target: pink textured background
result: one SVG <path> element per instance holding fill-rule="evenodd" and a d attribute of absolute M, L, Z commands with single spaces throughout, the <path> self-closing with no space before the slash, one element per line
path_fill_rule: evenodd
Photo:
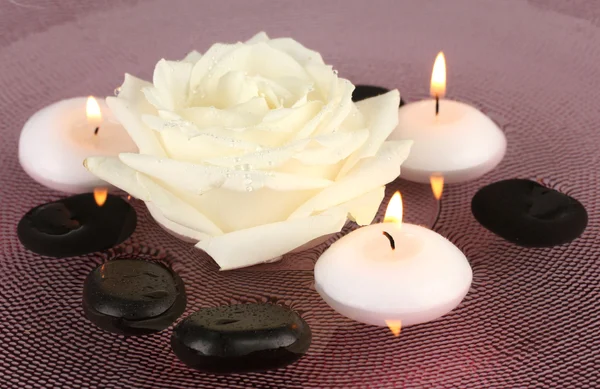
<path fill-rule="evenodd" d="M 600 379 L 600 332 L 598 306 L 600 285 L 599 240 L 600 130 L 600 2 L 593 0 L 490 0 L 250 1 L 0 0 L 0 10 L 0 382 L 1 389 L 44 388 L 492 388 L 596 388 Z M 30 114 L 54 101 L 75 95 L 110 95 L 126 71 L 148 79 L 158 58 L 179 58 L 192 48 L 204 51 L 212 42 L 244 40 L 262 29 L 274 36 L 292 36 L 319 52 L 351 81 L 399 88 L 407 102 L 426 96 L 433 58 L 443 48 L 449 67 L 449 96 L 475 104 L 502 125 L 509 142 L 507 157 L 498 169 L 477 182 L 449 187 L 439 210 L 427 187 L 397 180 L 389 188 L 404 190 L 408 221 L 430 225 L 439 216 L 434 228 L 457 244 L 467 254 L 475 274 L 471 290 L 460 308 L 438 321 L 405 329 L 400 338 L 394 338 L 387 329 L 362 325 L 342 318 L 329 309 L 312 288 L 312 267 L 323 247 L 285 258 L 283 263 L 224 273 L 198 251 L 164 233 L 138 203 L 139 227 L 133 237 L 117 249 L 78 258 L 60 259 L 41 258 L 23 249 L 16 238 L 16 223 L 29 208 L 62 196 L 33 183 L 20 168 L 16 157 L 19 130 Z M 103 333 L 83 318 L 80 306 L 82 283 L 89 270 L 104 260 L 131 255 L 169 261 L 187 283 L 189 302 L 187 313 L 204 306 L 251 301 L 272 301 L 296 308 L 312 326 L 315 337 L 309 355 L 291 367 L 267 373 L 217 377 L 191 371 L 178 362 L 168 347 L 170 331 L 141 338 L 124 338 Z M 513 246 L 481 228 L 470 213 L 470 199 L 479 187 L 496 180 L 517 177 L 538 179 L 581 200 L 591 215 L 585 234 L 572 244 L 549 249 L 525 249 Z"/>

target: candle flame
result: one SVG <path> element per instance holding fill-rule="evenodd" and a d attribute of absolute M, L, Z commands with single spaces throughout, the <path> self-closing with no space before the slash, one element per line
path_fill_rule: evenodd
<path fill-rule="evenodd" d="M 94 135 L 98 135 L 99 127 L 102 121 L 102 116 L 100 107 L 97 101 L 93 96 L 89 96 L 87 100 L 86 107 L 86 113 L 87 121 L 89 126 L 94 128 Z"/>
<path fill-rule="evenodd" d="M 442 196 L 444 184 L 444 176 L 438 173 L 434 173 L 434 174 L 430 176 L 430 182 L 433 194 L 436 200 L 440 200 Z"/>
<path fill-rule="evenodd" d="M 401 194 L 398 190 L 392 197 L 389 203 L 385 213 L 384 222 L 396 223 L 400 226 L 402 224 L 403 214 L 403 207 Z"/>
<path fill-rule="evenodd" d="M 443 52 L 439 52 L 434 63 L 431 80 L 431 87 L 430 92 L 432 97 L 437 97 L 441 98 L 445 96 L 446 90 L 446 65 L 445 58 Z"/>
<path fill-rule="evenodd" d="M 402 324 L 400 320 L 385 320 L 386 324 L 394 335 L 396 338 L 400 335 L 402 327 Z"/>
<path fill-rule="evenodd" d="M 88 120 L 89 121 L 93 122 L 97 122 L 101 121 L 102 117 L 101 110 L 99 105 L 97 101 L 93 96 L 89 96 L 87 100 L 86 107 L 86 116 Z"/>
<path fill-rule="evenodd" d="M 94 191 L 94 198 L 96 203 L 100 207 L 104 205 L 107 199 L 107 196 L 108 192 L 107 188 L 95 188 Z"/>

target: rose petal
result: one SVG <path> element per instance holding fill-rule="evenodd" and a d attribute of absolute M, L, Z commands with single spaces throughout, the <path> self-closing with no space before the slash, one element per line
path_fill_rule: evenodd
<path fill-rule="evenodd" d="M 281 50 L 287 53 L 303 65 L 310 63 L 325 64 L 321 56 L 318 52 L 311 50 L 307 48 L 300 43 L 290 38 L 277 38 L 271 40 L 267 42 L 271 47 Z"/>
<path fill-rule="evenodd" d="M 296 159 L 292 158 L 276 169 L 276 171 L 293 175 L 300 175 L 306 177 L 311 177 L 330 180 L 333 182 L 341 167 L 342 163 L 341 161 L 337 163 L 332 164 L 314 165 L 304 164 Z"/>
<path fill-rule="evenodd" d="M 188 137 L 192 137 L 200 134 L 201 132 L 195 124 L 183 119 L 179 116 L 175 119 L 165 119 L 161 117 L 153 115 L 142 115 L 141 119 L 148 127 L 159 132 L 165 131 L 169 129 L 177 129 Z"/>
<path fill-rule="evenodd" d="M 253 129 L 264 131 L 293 133 L 299 131 L 319 113 L 323 105 L 320 101 L 312 101 L 295 108 L 281 108 L 276 110 L 272 110 L 264 117 L 262 122 L 253 127 Z"/>
<path fill-rule="evenodd" d="M 155 90 L 154 96 L 158 95 L 162 106 L 155 107 L 159 109 L 175 110 L 185 105 L 188 99 L 189 85 L 190 78 L 193 65 L 189 62 L 175 61 L 169 61 L 162 59 L 156 65 L 153 76 L 153 82 Z"/>
<path fill-rule="evenodd" d="M 298 131 L 296 133 L 292 138 L 292 140 L 308 139 L 316 130 L 319 125 L 322 121 L 328 109 L 331 109 L 332 103 L 331 101 L 324 106 L 322 106 L 321 110 L 314 116 Z"/>
<path fill-rule="evenodd" d="M 305 66 L 305 71 L 309 74 L 310 78 L 314 83 L 315 90 L 313 93 L 315 94 L 314 98 L 325 101 L 329 101 L 333 98 L 330 94 L 331 88 L 337 77 L 333 70 L 332 66 L 328 65 L 323 65 L 316 63 L 310 63 Z"/>
<path fill-rule="evenodd" d="M 88 170 L 99 178 L 130 194 L 132 196 L 141 200 L 146 201 L 149 199 L 147 191 L 139 183 L 137 179 L 137 171 L 123 164 L 117 157 L 89 157 L 84 160 L 84 165 Z"/>
<path fill-rule="evenodd" d="M 341 125 L 349 114 L 354 104 L 351 99 L 354 87 L 348 80 L 340 79 L 336 83 L 336 87 L 332 94 L 336 96 L 327 112 L 329 113 L 320 124 L 315 134 L 327 134 L 339 130 Z"/>
<path fill-rule="evenodd" d="M 290 136 L 286 133 L 278 134 L 276 130 L 284 130 L 293 129 L 294 120 L 298 121 L 298 115 L 306 115 L 301 111 L 291 114 L 288 127 L 277 123 L 269 126 L 262 124 L 249 128 L 224 128 L 216 127 L 200 129 L 193 123 L 178 116 L 167 116 L 179 118 L 168 120 L 150 115 L 145 115 L 141 118 L 148 127 L 159 132 L 166 152 L 171 158 L 183 160 L 189 162 L 203 162 L 207 158 L 226 156 L 236 157 L 248 152 L 253 153 L 262 150 L 276 148 Z M 241 118 L 230 112 L 221 111 L 219 115 L 223 121 L 230 124 Z M 207 114 L 209 116 L 215 116 L 208 110 L 197 109 L 193 115 Z M 260 139 L 266 143 L 258 144 L 252 142 L 256 139 Z M 227 117 L 231 119 L 229 123 Z"/>
<path fill-rule="evenodd" d="M 308 242 L 319 237 L 340 231 L 346 221 L 346 214 L 340 210 L 331 210 L 330 212 L 314 216 L 264 225 L 248 229 L 237 231 L 200 241 L 196 247 L 205 251 L 215 260 L 222 270 L 229 270 L 253 265 L 269 261 L 279 257 Z"/>
<path fill-rule="evenodd" d="M 259 89 L 256 82 L 253 78 L 247 77 L 245 71 L 231 71 L 222 76 L 219 80 L 217 89 L 213 95 L 211 96 L 215 101 L 214 105 L 218 108 L 226 108 L 240 104 L 259 96 Z"/>
<path fill-rule="evenodd" d="M 315 147 L 304 149 L 295 154 L 294 158 L 306 165 L 324 165 L 336 163 L 346 158 L 355 151 L 367 140 L 370 132 L 366 129 L 349 132 L 339 132 L 318 136 L 312 139 L 312 142 L 320 145 L 320 147 Z"/>
<path fill-rule="evenodd" d="M 308 101 L 308 94 L 314 90 L 314 81 L 295 77 L 283 77 L 272 80 L 278 85 L 279 85 L 289 92 L 289 94 L 284 101 L 284 107 L 290 107 L 299 106 Z"/>
<path fill-rule="evenodd" d="M 155 113 L 156 111 L 152 105 L 147 102 L 143 93 L 142 90 L 147 87 L 152 87 L 151 83 L 126 73 L 125 77 L 118 96 L 122 99 L 128 100 L 130 104 L 135 104 L 137 108 L 147 113 Z"/>
<path fill-rule="evenodd" d="M 170 233 L 180 239 L 186 242 L 192 243 L 196 243 L 202 240 L 209 238 L 209 235 L 189 228 L 177 223 L 175 223 L 163 216 L 160 210 L 154 204 L 147 202 L 146 206 L 151 215 L 159 225 L 160 225 Z"/>
<path fill-rule="evenodd" d="M 398 124 L 398 108 L 400 97 L 398 90 L 393 90 L 388 93 L 360 101 L 356 105 L 366 121 L 370 132 L 369 140 L 354 154 L 349 157 L 339 174 L 338 178 L 342 177 L 350 171 L 356 164 L 361 159 L 374 156 L 385 141 Z"/>
<path fill-rule="evenodd" d="M 282 77 L 298 77 L 309 80 L 309 76 L 301 65 L 289 55 L 281 51 L 275 49 L 264 43 L 258 43 L 254 45 L 244 45 L 229 52 L 217 59 L 212 68 L 208 70 L 199 85 L 203 89 L 209 94 L 216 91 L 219 79 L 229 72 L 234 71 L 244 71 L 251 75 L 258 75 L 270 79 L 274 79 Z M 201 60 L 196 66 L 203 62 Z"/>
<path fill-rule="evenodd" d="M 245 43 L 248 44 L 254 44 L 262 42 L 266 42 L 270 40 L 270 39 L 265 31 L 258 33 L 251 38 L 246 41 Z"/>
<path fill-rule="evenodd" d="M 182 61 L 188 62 L 192 64 L 194 64 L 199 61 L 202 57 L 202 54 L 199 52 L 195 50 L 189 52 L 186 56 Z"/>
<path fill-rule="evenodd" d="M 138 182 L 146 189 L 148 196 L 148 201 L 157 206 L 163 216 L 173 222 L 196 231 L 215 236 L 223 234 L 220 228 L 197 209 L 182 200 L 150 178 L 142 174 L 137 173 Z"/>
<path fill-rule="evenodd" d="M 146 110 L 140 109 L 139 104 L 134 100 L 128 100 L 121 96 L 117 97 L 107 97 L 106 102 L 117 120 L 121 123 L 137 146 L 140 153 L 159 156 L 166 156 L 165 152 L 159 140 L 156 136 L 154 131 L 146 126 L 141 120 L 140 113 L 144 113 Z"/>
<path fill-rule="evenodd" d="M 323 70 L 322 77 L 326 77 L 330 84 L 326 93 L 321 87 L 319 94 L 326 96 L 325 101 L 328 101 L 322 108 L 311 120 L 306 123 L 304 127 L 297 132 L 293 139 L 303 139 L 308 138 L 316 134 L 326 134 L 340 129 L 341 124 L 346 120 L 350 112 L 352 112 L 354 105 L 351 100 L 352 92 L 354 87 L 349 81 L 337 78 L 330 68 L 318 66 L 312 68 L 328 68 Z M 317 84 L 322 83 L 317 80 Z"/>
<path fill-rule="evenodd" d="M 314 82 L 309 79 L 288 76 L 270 79 L 259 74 L 252 76 L 248 76 L 248 79 L 254 80 L 259 90 L 259 95 L 264 96 L 267 100 L 272 108 L 301 106 L 300 101 L 308 101 L 308 94 L 314 90 Z"/>
<path fill-rule="evenodd" d="M 348 212 L 349 218 L 361 226 L 371 224 L 376 216 L 382 201 L 385 196 L 385 186 L 381 186 L 356 198 L 341 204 L 338 206 L 340 207 Z"/>
<path fill-rule="evenodd" d="M 217 166 L 230 167 L 247 165 L 252 166 L 253 169 L 261 170 L 272 169 L 282 165 L 298 152 L 306 147 L 310 140 L 301 140 L 279 148 L 272 148 L 254 152 L 239 156 L 227 156 L 223 157 L 207 158 L 204 162 Z"/>
<path fill-rule="evenodd" d="M 90 157 L 85 160 L 84 164 L 88 170 L 100 178 L 129 193 L 134 197 L 147 202 L 152 202 L 161 212 L 167 218 L 173 222 L 209 235 L 219 235 L 223 232 L 211 221 L 194 207 L 178 198 L 162 186 L 156 184 L 153 180 L 122 163 L 117 157 Z"/>
<path fill-rule="evenodd" d="M 294 77 L 298 78 L 309 79 L 308 75 L 303 68 L 293 57 L 286 53 L 270 46 L 266 43 L 259 43 L 254 45 L 248 53 L 247 61 L 244 65 L 242 57 L 239 62 L 231 55 L 228 59 L 229 63 L 224 60 L 220 65 L 226 67 L 231 66 L 240 70 L 247 70 L 251 74 L 259 74 L 270 79 L 275 79 L 285 77 Z M 218 66 L 215 73 L 218 75 L 222 68 Z"/>
<path fill-rule="evenodd" d="M 156 110 L 160 110 L 165 109 L 165 104 L 163 103 L 161 94 L 159 90 L 153 86 L 149 86 L 142 89 L 142 91 L 146 99 Z"/>
<path fill-rule="evenodd" d="M 192 136 L 188 136 L 178 128 L 165 128 L 159 133 L 168 156 L 172 158 L 187 162 L 196 163 L 202 163 L 205 159 L 209 158 L 225 156 L 236 156 L 255 151 L 263 146 L 255 143 L 246 142 L 231 138 L 216 135 L 212 133 L 205 132 Z"/>
<path fill-rule="evenodd" d="M 201 133 L 209 133 L 218 138 L 234 139 L 249 144 L 258 140 L 262 141 L 260 145 L 253 143 L 256 147 L 265 148 L 276 148 L 287 142 L 294 133 L 311 121 L 321 108 L 322 103 L 315 101 L 296 108 L 282 108 L 270 111 L 261 119 L 246 112 L 240 114 L 235 110 L 213 110 L 203 107 L 193 108 L 182 111 L 182 115 L 187 119 L 196 122 L 203 122 L 207 127 L 200 128 Z M 185 122 L 176 120 L 172 122 L 166 122 L 168 126 L 185 128 Z M 160 122 L 152 119 L 154 129 Z"/>
<path fill-rule="evenodd" d="M 208 107 L 192 107 L 181 111 L 181 116 L 187 120 L 192 122 L 200 129 L 219 127 L 223 127 L 227 128 L 232 127 L 242 127 L 249 126 L 260 123 L 262 116 L 256 116 L 248 112 L 241 112 L 228 110 L 224 110 Z"/>
<path fill-rule="evenodd" d="M 269 108 L 264 98 L 257 97 L 251 99 L 247 101 L 231 107 L 227 109 L 232 112 L 241 113 L 247 113 L 251 114 L 255 116 L 263 117 L 269 112 Z"/>
<path fill-rule="evenodd" d="M 290 219 L 306 217 L 316 212 L 319 212 L 351 200 L 363 194 L 385 185 L 398 177 L 400 173 L 400 165 L 408 156 L 412 142 L 410 141 L 400 141 L 392 142 L 390 141 L 383 144 L 376 156 L 361 160 L 357 166 L 345 176 L 338 181 L 323 190 L 317 195 L 298 208 L 290 217 Z"/>
<path fill-rule="evenodd" d="M 178 197 L 190 204 L 203 213 L 226 233 L 281 221 L 287 219 L 299 206 L 318 193 L 320 189 L 288 191 L 283 196 L 281 191 L 265 188 L 248 192 L 244 192 L 219 188 L 211 190 L 201 195 L 197 195 L 191 192 L 168 185 L 168 189 Z M 228 204 L 224 208 L 223 204 Z"/>
<path fill-rule="evenodd" d="M 222 127 L 226 127 L 237 128 L 243 126 L 248 126 L 259 123 L 265 115 L 269 112 L 269 108 L 263 98 L 257 97 L 245 102 L 231 107 L 227 109 L 219 109 L 212 107 L 194 107 L 182 109 L 177 113 L 171 111 L 159 110 L 158 114 L 161 119 L 165 119 L 159 122 L 152 118 L 148 118 L 149 122 L 155 123 L 153 128 L 157 130 L 163 129 L 163 124 L 167 124 L 167 127 L 180 127 L 180 124 L 187 126 L 191 124 L 196 129 L 196 133 L 205 128 Z M 157 128 L 158 123 L 163 123 Z"/>
<path fill-rule="evenodd" d="M 370 130 L 370 141 L 361 151 L 361 158 L 374 156 L 391 133 L 396 128 L 398 121 L 398 108 L 400 100 L 400 92 L 396 89 L 385 94 L 360 101 L 355 104 L 366 119 Z"/>
<path fill-rule="evenodd" d="M 212 70 L 216 63 L 224 56 L 245 46 L 240 42 L 233 44 L 225 44 L 217 43 L 211 46 L 197 63 L 193 66 L 190 77 L 190 92 L 198 96 L 202 96 L 201 85 L 202 81 L 210 70 Z M 191 105 L 194 106 L 198 104 L 194 103 Z"/>
<path fill-rule="evenodd" d="M 237 170 L 223 167 L 188 163 L 166 158 L 155 158 L 151 156 L 137 154 L 123 153 L 118 156 L 123 163 L 139 171 L 173 186 L 196 194 L 200 194 L 217 187 L 238 191 L 256 190 L 264 187 L 282 191 L 291 191 L 321 188 L 331 185 L 331 181 L 324 179 L 307 177 L 275 172 L 267 172 L 255 170 Z"/>
<path fill-rule="evenodd" d="M 340 126 L 340 130 L 347 131 L 355 131 L 364 129 L 368 127 L 365 119 L 362 113 L 358 109 L 354 103 L 351 104 L 350 112 Z"/>

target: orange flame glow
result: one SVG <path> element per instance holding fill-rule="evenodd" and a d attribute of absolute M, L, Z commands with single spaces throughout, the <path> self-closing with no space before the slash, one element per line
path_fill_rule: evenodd
<path fill-rule="evenodd" d="M 100 207 L 104 205 L 107 199 L 107 196 L 108 192 L 107 188 L 95 188 L 94 191 L 94 198 L 96 203 Z"/>
<path fill-rule="evenodd" d="M 400 320 L 385 320 L 386 324 L 394 335 L 394 336 L 398 337 L 401 333 L 402 325 Z"/>
<path fill-rule="evenodd" d="M 439 52 L 434 63 L 431 80 L 431 85 L 430 92 L 432 97 L 437 97 L 441 98 L 445 96 L 446 90 L 446 65 L 445 58 L 443 52 Z"/>
<path fill-rule="evenodd" d="M 395 223 L 401 226 L 403 217 L 403 207 L 401 194 L 398 190 L 392 197 L 389 203 L 385 213 L 384 222 L 389 223 Z"/>
<path fill-rule="evenodd" d="M 87 100 L 86 107 L 86 113 L 87 121 L 90 126 L 95 127 L 99 126 L 102 121 L 102 115 L 100 107 L 97 101 L 93 96 L 89 96 Z"/>
<path fill-rule="evenodd" d="M 430 176 L 430 181 L 433 194 L 436 200 L 440 200 L 442 196 L 444 184 L 444 179 L 443 175 L 439 174 L 434 174 Z"/>

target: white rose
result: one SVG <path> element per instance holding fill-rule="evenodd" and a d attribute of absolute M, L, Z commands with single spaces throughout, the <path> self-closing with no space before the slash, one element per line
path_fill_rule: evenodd
<path fill-rule="evenodd" d="M 398 90 L 354 104 L 351 99 L 354 86 L 322 61 L 321 55 L 288 38 L 271 39 L 261 32 L 246 43 L 215 44 L 203 55 L 193 51 L 182 61 L 158 61 L 151 84 L 127 74 L 119 97 L 107 97 L 107 103 L 139 148 L 139 153 L 123 153 L 116 157 L 91 157 L 86 160 L 86 167 L 97 176 L 146 202 L 155 215 L 174 231 L 198 242 L 196 246 L 210 254 L 223 270 L 243 267 L 272 260 L 319 237 L 340 231 L 348 218 L 362 225 L 371 223 L 384 196 L 384 186 L 399 176 L 401 164 L 409 153 L 410 141 L 385 141 L 397 124 L 397 111 L 400 97 Z"/>

